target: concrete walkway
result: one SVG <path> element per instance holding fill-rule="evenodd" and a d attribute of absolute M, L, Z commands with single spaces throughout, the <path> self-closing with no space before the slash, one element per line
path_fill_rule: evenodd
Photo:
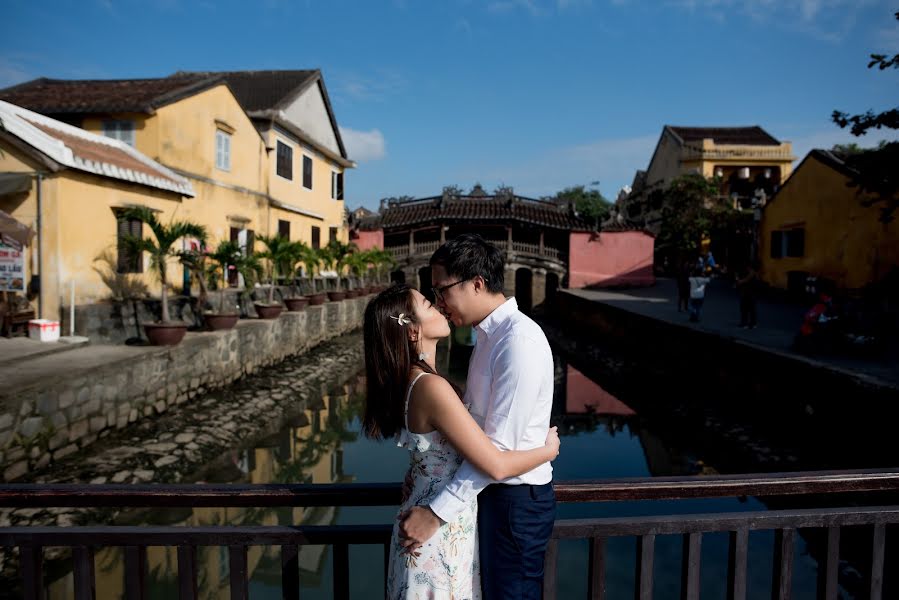
<path fill-rule="evenodd" d="M 739 302 L 737 293 L 730 282 L 714 279 L 707 289 L 700 323 L 689 323 L 687 313 L 677 311 L 677 289 L 674 279 L 660 278 L 654 287 L 623 290 L 565 290 L 575 295 L 649 317 L 727 337 L 739 342 L 790 355 L 804 361 L 814 362 L 828 367 L 875 379 L 893 386 L 899 386 L 899 346 L 894 339 L 886 355 L 876 359 L 866 359 L 847 356 L 817 356 L 810 358 L 793 352 L 790 347 L 802 321 L 805 307 L 762 299 L 758 303 L 759 326 L 753 330 L 739 328 Z"/>
<path fill-rule="evenodd" d="M 52 342 L 43 342 L 30 339 L 26 337 L 4 338 L 0 337 L 0 368 L 8 368 L 13 364 L 30 361 L 36 358 L 73 350 L 88 345 L 87 341 L 74 343 Z"/>

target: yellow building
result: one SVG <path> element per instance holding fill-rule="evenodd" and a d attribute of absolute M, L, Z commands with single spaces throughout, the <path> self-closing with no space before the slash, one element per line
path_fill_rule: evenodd
<path fill-rule="evenodd" d="M 799 165 L 783 187 L 766 206 L 763 213 L 760 232 L 760 256 L 763 281 L 777 288 L 802 288 L 806 275 L 827 279 L 840 288 L 852 290 L 883 279 L 891 268 L 899 267 L 899 222 L 882 223 L 879 205 L 863 206 L 864 195 L 849 185 L 853 172 L 840 155 L 824 150 L 812 150 Z"/>
<path fill-rule="evenodd" d="M 180 73 L 160 79 L 83 81 L 39 79 L 0 91 L 0 99 L 130 146 L 190 183 L 195 199 L 178 204 L 177 213 L 144 203 L 178 219 L 189 220 L 206 226 L 212 246 L 222 239 L 233 239 L 251 251 L 257 234 L 278 234 L 319 247 L 332 239 L 348 241 L 343 197 L 345 170 L 356 166 L 347 156 L 320 71 L 257 71 L 214 73 Z M 59 277 L 77 280 L 78 304 L 97 300 L 105 294 L 96 287 L 90 257 Z M 117 221 L 82 213 L 100 237 L 114 235 Z M 61 221 L 66 232 L 84 229 L 75 222 Z M 72 240 L 73 250 L 86 255 L 93 251 Z M 43 315 L 56 318 L 57 302 Z M 86 203 L 76 196 L 72 196 L 73 206 Z M 49 296 L 58 296 L 58 290 L 46 290 Z M 130 265 L 129 270 L 139 270 L 141 265 Z"/>
<path fill-rule="evenodd" d="M 182 215 L 195 192 L 188 181 L 122 142 L 99 136 L 0 101 L 0 171 L 7 182 L 17 181 L 17 185 L 6 187 L 6 193 L 0 195 L 0 208 L 36 231 L 37 235 L 25 253 L 25 281 L 35 280 L 37 309 L 43 318 L 59 318 L 61 306 L 68 303 L 70 285 L 75 282 L 76 302 L 92 301 L 109 293 L 96 270 L 94 259 L 105 250 L 116 252 L 119 238 L 126 233 L 139 234 L 142 230 L 139 224 L 118 225 L 116 212 L 129 206 L 142 205 L 157 211 L 163 220 Z M 115 259 L 120 266 L 133 265 L 120 253 Z M 142 262 L 133 263 L 134 270 L 146 272 Z"/>
<path fill-rule="evenodd" d="M 636 174 L 630 194 L 622 200 L 620 210 L 629 220 L 643 223 L 656 234 L 660 230 L 661 205 L 650 205 L 650 194 L 656 190 L 663 189 L 677 176 L 688 173 L 698 173 L 707 178 L 717 177 L 721 181 L 720 195 L 728 198 L 737 206 L 749 208 L 762 191 L 769 198 L 788 179 L 794 159 L 791 143 L 779 141 L 760 127 L 685 127 L 665 125 L 647 169 Z"/>

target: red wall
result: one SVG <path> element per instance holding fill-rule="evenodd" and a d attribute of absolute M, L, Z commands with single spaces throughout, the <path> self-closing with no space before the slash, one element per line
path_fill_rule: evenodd
<path fill-rule="evenodd" d="M 565 413 L 570 414 L 583 414 L 587 412 L 589 406 L 593 408 L 597 415 L 617 415 L 630 416 L 636 414 L 633 410 L 574 368 L 569 366 L 566 375 L 566 404 Z"/>
<path fill-rule="evenodd" d="M 362 251 L 368 250 L 372 248 L 383 249 L 384 247 L 384 239 L 383 230 L 377 230 L 375 231 L 355 231 L 351 233 L 351 241 L 356 244 L 358 248 Z"/>
<path fill-rule="evenodd" d="M 638 230 L 615 232 L 586 233 L 574 232 L 570 234 L 569 258 L 569 288 L 581 288 L 589 286 L 605 287 L 628 286 L 652 286 L 655 282 L 653 271 L 654 237 Z"/>

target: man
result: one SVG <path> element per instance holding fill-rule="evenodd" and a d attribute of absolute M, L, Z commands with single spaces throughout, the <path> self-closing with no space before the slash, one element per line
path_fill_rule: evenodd
<path fill-rule="evenodd" d="M 552 353 L 541 327 L 519 311 L 515 299 L 504 298 L 504 268 L 502 252 L 475 234 L 465 234 L 439 247 L 430 260 L 435 303 L 456 326 L 473 325 L 478 336 L 469 366 L 465 401 L 478 424 L 501 450 L 536 448 L 543 444 L 549 427 L 554 383 Z M 556 505 L 549 462 L 522 476 L 496 483 L 465 461 L 450 482 L 427 507 L 414 507 L 405 517 L 400 527 L 410 551 L 427 541 L 443 523 L 452 520 L 477 494 L 478 500 L 478 529 L 482 587 L 485 600 L 542 598 L 544 552 L 553 527 Z"/>

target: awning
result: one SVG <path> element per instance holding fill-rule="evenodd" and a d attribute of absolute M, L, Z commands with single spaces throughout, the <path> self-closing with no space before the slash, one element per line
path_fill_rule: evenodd
<path fill-rule="evenodd" d="M 29 245 L 35 234 L 31 228 L 23 224 L 5 212 L 0 210 L 0 240 L 4 245 L 8 245 L 20 250 L 22 246 Z"/>
<path fill-rule="evenodd" d="M 0 196 L 13 194 L 27 192 L 31 189 L 32 174 L 28 173 L 9 173 L 5 172 L 0 174 Z"/>

